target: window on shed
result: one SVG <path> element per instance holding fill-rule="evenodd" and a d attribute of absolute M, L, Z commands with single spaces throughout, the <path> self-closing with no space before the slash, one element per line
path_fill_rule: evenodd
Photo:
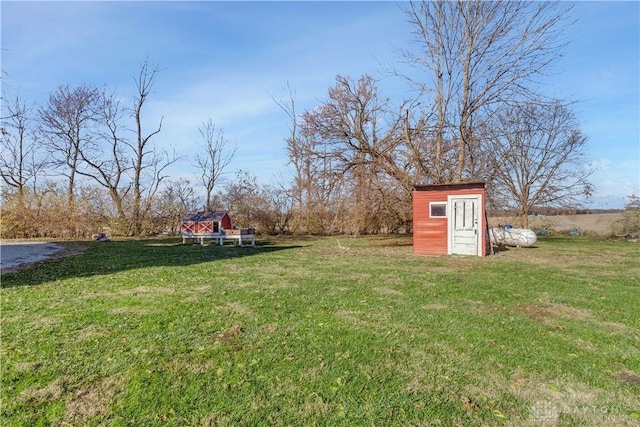
<path fill-rule="evenodd" d="M 433 218 L 446 218 L 447 216 L 447 203 L 445 202 L 430 202 L 430 217 Z"/>

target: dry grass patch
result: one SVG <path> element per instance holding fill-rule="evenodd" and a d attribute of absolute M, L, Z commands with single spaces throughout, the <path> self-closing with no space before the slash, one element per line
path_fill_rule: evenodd
<path fill-rule="evenodd" d="M 402 292 L 391 288 L 385 287 L 375 287 L 374 290 L 377 293 L 381 295 L 399 296 L 403 296 L 405 294 Z"/>
<path fill-rule="evenodd" d="M 287 280 L 279 280 L 276 282 L 268 282 L 258 287 L 257 287 L 254 282 L 253 287 L 259 288 L 261 290 L 273 291 L 277 291 L 287 289 L 295 289 L 299 288 L 299 283 L 292 283 Z"/>
<path fill-rule="evenodd" d="M 354 326 L 364 328 L 368 328 L 372 326 L 370 322 L 364 321 L 357 316 L 364 314 L 362 312 L 350 310 L 340 310 L 335 313 L 335 316 L 345 321 Z"/>
<path fill-rule="evenodd" d="M 243 328 L 239 324 L 234 324 L 225 330 L 216 335 L 215 343 L 221 343 L 229 345 L 237 346 L 239 343 L 239 339 L 240 335 L 244 332 Z"/>
<path fill-rule="evenodd" d="M 14 371 L 19 373 L 32 372 L 36 371 L 38 369 L 42 366 L 42 362 L 17 362 L 10 368 Z"/>
<path fill-rule="evenodd" d="M 95 325 L 90 325 L 76 332 L 75 333 L 75 340 L 80 341 L 89 340 L 98 337 L 103 336 L 105 332 L 99 331 Z"/>
<path fill-rule="evenodd" d="M 338 310 L 333 314 L 338 318 L 346 322 L 351 326 L 364 329 L 373 330 L 380 330 L 383 325 L 387 325 L 388 321 L 383 321 L 383 319 L 388 319 L 388 314 L 381 312 L 373 313 L 375 312 L 368 312 L 357 310 Z"/>
<path fill-rule="evenodd" d="M 172 294 L 176 292 L 176 289 L 171 287 L 155 286 L 139 286 L 134 288 L 119 290 L 116 294 L 120 296 L 145 296 L 151 294 L 155 295 Z"/>
<path fill-rule="evenodd" d="M 176 285 L 175 287 L 165 286 L 148 286 L 144 285 L 131 288 L 123 289 L 112 292 L 92 292 L 83 296 L 84 298 L 89 299 L 97 298 L 110 300 L 128 298 L 134 298 L 141 301 L 152 301 L 153 299 L 160 298 L 167 296 L 184 296 L 183 301 L 185 302 L 194 303 L 199 301 L 201 295 L 209 292 L 213 289 L 213 285 L 201 285 L 192 287 L 184 285 Z"/>
<path fill-rule="evenodd" d="M 110 404 L 123 389 L 122 382 L 119 378 L 113 377 L 109 377 L 99 382 L 89 384 L 76 392 L 71 400 L 67 405 L 64 416 L 65 419 L 74 422 L 83 422 L 98 416 L 107 416 L 110 412 Z"/>
<path fill-rule="evenodd" d="M 628 417 L 625 408 L 640 408 L 640 402 L 638 396 L 622 390 L 614 394 L 605 392 L 601 389 L 583 383 L 564 380 L 559 380 L 551 382 L 543 382 L 529 381 L 522 387 L 513 387 L 509 389 L 516 397 L 532 403 L 531 409 L 542 406 L 546 406 L 553 417 L 551 425 L 569 425 L 612 426 L 616 425 L 625 426 L 639 425 L 632 418 Z M 532 422 L 530 415 L 525 425 L 541 425 Z"/>
<path fill-rule="evenodd" d="M 573 341 L 575 344 L 580 350 L 592 352 L 597 351 L 597 347 L 594 343 L 581 339 L 577 339 Z"/>
<path fill-rule="evenodd" d="M 526 303 L 519 304 L 512 308 L 512 312 L 515 314 L 523 314 L 536 321 L 546 323 L 550 320 L 561 318 L 592 322 L 594 320 L 589 310 L 570 307 L 561 304 L 545 303 L 532 303 L 528 302 Z"/>
<path fill-rule="evenodd" d="M 326 416 L 331 407 L 323 398 L 320 394 L 314 392 L 309 395 L 305 397 L 304 402 L 301 409 L 302 413 L 305 417 L 313 419 L 317 417 L 322 417 Z"/>
<path fill-rule="evenodd" d="M 202 374 L 214 371 L 218 365 L 213 359 L 206 359 L 204 360 L 196 355 L 186 355 L 174 358 L 168 365 L 168 372 L 180 375 L 184 373 L 197 374 Z"/>
<path fill-rule="evenodd" d="M 620 371 L 618 378 L 622 381 L 638 386 L 640 386 L 640 376 L 630 372 L 622 371 L 621 373 Z"/>
<path fill-rule="evenodd" d="M 149 315 L 152 311 L 148 309 L 140 307 L 128 306 L 126 307 L 116 307 L 109 310 L 108 309 L 108 313 L 112 315 Z"/>
<path fill-rule="evenodd" d="M 405 388 L 405 391 L 411 395 L 417 395 L 431 392 L 434 387 L 426 383 L 420 378 L 414 376 L 410 381 Z"/>
<path fill-rule="evenodd" d="M 158 296 L 175 294 L 177 290 L 171 287 L 155 286 L 143 286 L 145 285 L 131 288 L 121 289 L 114 291 L 102 291 L 104 292 L 95 291 L 84 294 L 82 298 L 89 299 L 98 298 L 110 300 L 125 297 L 132 297 L 149 299 Z"/>
<path fill-rule="evenodd" d="M 228 302 L 224 307 L 229 317 L 235 316 L 239 316 L 253 318 L 257 315 L 249 305 L 238 302 Z"/>
<path fill-rule="evenodd" d="M 196 303 L 200 301 L 202 294 L 207 293 L 211 291 L 213 287 L 210 285 L 201 285 L 203 286 L 189 287 L 181 289 L 181 293 L 183 293 L 186 295 L 183 299 L 184 302 L 189 303 Z"/>
<path fill-rule="evenodd" d="M 318 363 L 310 366 L 303 372 L 299 375 L 299 381 L 302 383 L 317 382 L 325 373 L 325 361 L 319 361 Z M 288 354 L 287 358 L 291 359 L 293 356 Z"/>
<path fill-rule="evenodd" d="M 523 303 L 515 306 L 510 310 L 515 314 L 523 314 L 535 321 L 551 326 L 558 326 L 553 322 L 559 319 L 572 320 L 587 323 L 618 333 L 622 333 L 629 330 L 628 326 L 613 322 L 604 322 L 594 317 L 590 310 L 577 308 L 555 303 Z"/>
<path fill-rule="evenodd" d="M 491 316 L 498 312 L 504 312 L 507 310 L 504 306 L 489 302 L 473 300 L 465 300 L 464 303 L 466 305 L 466 309 L 474 314 L 487 315 Z"/>
<path fill-rule="evenodd" d="M 433 303 L 435 304 L 431 304 L 423 305 L 421 307 L 422 309 L 428 311 L 438 311 L 448 309 L 449 307 L 448 305 L 437 303 Z"/>
<path fill-rule="evenodd" d="M 470 366 L 471 355 L 454 349 L 453 346 L 441 341 L 432 341 L 425 347 L 420 347 L 412 346 L 408 343 L 397 350 L 408 353 L 406 366 L 398 364 L 394 364 L 394 368 L 407 375 L 411 376 L 427 374 L 431 377 L 426 380 L 433 384 L 448 383 L 454 380 L 452 372 L 448 372 L 447 369 L 456 369 L 461 366 L 464 371 L 466 366 Z M 433 367 L 440 367 L 433 371 Z"/>
<path fill-rule="evenodd" d="M 39 403 L 59 399 L 66 393 L 68 387 L 69 377 L 61 376 L 43 387 L 35 386 L 29 388 L 23 391 L 18 397 L 18 401 L 28 403 L 28 402 Z"/>
<path fill-rule="evenodd" d="M 262 335 L 266 335 L 268 336 L 274 334 L 278 329 L 278 325 L 274 323 L 269 323 L 261 326 L 260 329 Z"/>
<path fill-rule="evenodd" d="M 61 322 L 61 317 L 59 316 L 40 316 L 30 322 L 30 325 L 38 327 L 46 327 L 55 325 L 59 325 Z"/>
<path fill-rule="evenodd" d="M 211 285 L 200 285 L 202 286 L 190 287 L 184 290 L 190 293 L 197 293 L 208 292 L 213 289 Z"/>

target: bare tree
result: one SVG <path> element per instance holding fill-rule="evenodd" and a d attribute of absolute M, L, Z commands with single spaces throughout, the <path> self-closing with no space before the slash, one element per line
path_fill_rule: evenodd
<path fill-rule="evenodd" d="M 153 199 L 161 183 L 167 176 L 165 172 L 166 168 L 177 161 L 178 157 L 163 150 L 157 150 L 153 143 L 152 138 L 161 132 L 163 118 L 159 122 L 157 128 L 148 133 L 143 132 L 142 114 L 144 105 L 151 93 L 157 73 L 161 70 L 157 65 L 151 67 L 147 60 L 141 64 L 139 75 L 135 79 L 137 93 L 132 111 L 135 122 L 135 127 L 134 131 L 136 136 L 135 142 L 126 144 L 132 149 L 132 171 L 133 175 L 132 186 L 133 191 L 132 200 L 131 235 L 140 235 L 143 230 L 143 222 L 146 215 L 152 207 Z"/>
<path fill-rule="evenodd" d="M 307 122 L 303 121 L 296 110 L 296 93 L 287 83 L 288 98 L 286 101 L 281 99 L 273 98 L 274 102 L 286 113 L 290 121 L 289 135 L 286 139 L 286 149 L 289 161 L 295 172 L 289 193 L 291 201 L 291 225 L 294 232 L 317 233 L 324 232 L 334 196 L 339 193 L 340 180 L 337 176 L 341 174 L 334 169 L 332 160 L 327 156 L 326 146 L 322 141 L 320 136 L 312 129 L 313 125 Z M 277 197 L 285 197 L 281 194 Z"/>
<path fill-rule="evenodd" d="M 281 234 L 287 232 L 289 227 L 289 223 L 292 217 L 292 198 L 289 192 L 278 188 L 273 188 L 264 186 L 262 192 L 265 203 L 265 207 L 260 211 L 259 216 L 262 226 L 271 234 Z"/>
<path fill-rule="evenodd" d="M 25 194 L 30 183 L 35 189 L 37 176 L 44 170 L 45 162 L 38 153 L 39 143 L 37 136 L 32 127 L 30 114 L 31 110 L 17 96 L 12 104 L 6 104 L 0 129 L 0 175 L 8 186 L 15 189 L 19 208 L 25 208 Z"/>
<path fill-rule="evenodd" d="M 319 141 L 318 149 L 314 149 L 313 156 L 319 160 L 331 162 L 331 172 L 337 177 L 343 179 L 349 195 L 345 203 L 351 206 L 351 232 L 370 232 L 379 229 L 380 221 L 374 218 L 379 212 L 371 208 L 374 203 L 373 197 L 386 197 L 389 186 L 386 178 L 390 178 L 401 189 L 405 191 L 405 202 L 409 203 L 414 180 L 415 163 L 411 160 L 411 153 L 406 144 L 406 119 L 401 112 L 406 110 L 406 105 L 402 106 L 396 111 L 391 107 L 388 100 L 379 94 L 375 80 L 366 74 L 355 81 L 349 78 L 337 76 L 335 85 L 328 90 L 328 98 L 315 109 L 303 114 L 303 135 L 312 140 Z"/>
<path fill-rule="evenodd" d="M 299 133 L 299 118 L 296 109 L 296 94 L 287 81 L 288 100 L 272 97 L 274 101 L 286 114 L 290 122 L 289 135 L 286 139 L 287 146 L 286 150 L 289 158 L 289 162 L 294 168 L 295 173 L 292 191 L 292 197 L 296 204 L 296 209 L 300 214 L 304 208 L 304 193 L 308 188 L 309 183 L 305 180 L 304 171 L 304 163 L 303 159 L 304 155 Z"/>
<path fill-rule="evenodd" d="M 432 94 L 434 102 L 434 166 L 439 169 L 444 163 L 442 158 L 449 145 L 455 147 L 456 157 L 453 181 L 458 182 L 468 178 L 476 178 L 478 162 L 474 160 L 480 138 L 475 130 L 499 107 L 533 97 L 535 80 L 544 75 L 561 55 L 561 24 L 571 6 L 554 2 L 537 2 L 519 1 L 495 2 L 455 0 L 432 2 L 428 1 L 412 2 L 404 10 L 414 30 L 415 38 L 421 48 L 418 52 L 405 50 L 402 54 L 409 64 L 416 67 L 420 73 L 418 77 L 405 76 L 423 92 Z"/>
<path fill-rule="evenodd" d="M 234 225 L 238 225 L 242 227 L 251 227 L 256 225 L 257 218 L 256 217 L 257 207 L 262 203 L 260 194 L 261 188 L 256 177 L 247 171 L 237 170 L 234 179 L 227 183 L 225 193 L 219 197 L 226 207 L 234 221 Z"/>
<path fill-rule="evenodd" d="M 200 148 L 204 154 L 197 154 L 194 159 L 194 165 L 198 170 L 200 174 L 200 181 L 206 189 L 206 209 L 213 209 L 212 202 L 212 196 L 215 184 L 218 183 L 225 169 L 231 162 L 237 150 L 237 145 L 229 149 L 228 142 L 224 137 L 222 129 L 216 131 L 215 126 L 211 118 L 201 126 L 199 131 L 204 141 Z"/>
<path fill-rule="evenodd" d="M 49 96 L 49 100 L 46 106 L 39 109 L 40 131 L 45 138 L 53 159 L 57 167 L 61 169 L 63 174 L 68 179 L 67 190 L 68 207 L 73 211 L 76 179 L 81 160 L 81 152 L 90 144 L 91 128 L 95 123 L 94 107 L 99 95 L 99 91 L 93 87 L 85 85 L 74 88 L 68 85 L 58 87 L 56 91 Z"/>
<path fill-rule="evenodd" d="M 166 180 L 163 185 L 154 203 L 154 216 L 155 233 L 167 232 L 173 235 L 178 233 L 180 228 L 180 220 L 187 212 L 195 210 L 197 206 L 197 200 L 194 189 L 189 181 L 181 178 L 176 180 Z"/>
<path fill-rule="evenodd" d="M 101 91 L 94 107 L 94 117 L 96 124 L 93 136 L 91 149 L 82 149 L 80 153 L 83 163 L 82 167 L 78 169 L 78 173 L 91 178 L 102 187 L 106 189 L 113 204 L 119 221 L 124 222 L 126 217 L 124 202 L 131 188 L 131 182 L 127 183 L 127 174 L 132 168 L 126 149 L 126 144 L 122 134 L 122 123 L 125 110 L 115 94 L 108 92 L 106 88 Z"/>
<path fill-rule="evenodd" d="M 591 195 L 593 187 L 589 180 L 590 172 L 584 168 L 584 151 L 587 138 L 580 130 L 577 120 L 568 107 L 558 101 L 551 104 L 541 104 L 529 102 L 516 106 L 496 117 L 492 130 L 491 152 L 493 151 L 495 176 L 491 184 L 491 189 L 494 196 L 502 200 L 506 207 L 516 209 L 521 219 L 521 227 L 528 227 L 528 216 L 533 209 L 543 207 L 578 207 L 583 198 Z"/>

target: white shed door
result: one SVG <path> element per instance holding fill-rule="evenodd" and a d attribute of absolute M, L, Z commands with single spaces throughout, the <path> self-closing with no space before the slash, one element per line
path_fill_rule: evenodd
<path fill-rule="evenodd" d="M 449 246 L 451 254 L 468 255 L 480 255 L 479 251 L 481 232 L 479 228 L 480 216 L 481 196 L 461 197 L 450 196 L 449 201 L 450 210 L 449 223 Z"/>

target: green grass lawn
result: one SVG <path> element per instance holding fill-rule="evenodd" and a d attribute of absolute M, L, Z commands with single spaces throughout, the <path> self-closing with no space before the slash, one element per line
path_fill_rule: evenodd
<path fill-rule="evenodd" d="M 81 254 L 2 276 L 1 307 L 2 426 L 158 425 L 162 426 L 255 425 L 307 425 L 578 426 L 640 425 L 640 245 L 632 243 L 599 241 L 582 238 L 548 238 L 539 240 L 536 248 L 506 250 L 492 257 L 425 257 L 412 254 L 411 237 L 343 238 L 263 238 L 256 247 L 182 245 L 179 239 L 114 241 L 106 244 L 92 244 Z"/>

